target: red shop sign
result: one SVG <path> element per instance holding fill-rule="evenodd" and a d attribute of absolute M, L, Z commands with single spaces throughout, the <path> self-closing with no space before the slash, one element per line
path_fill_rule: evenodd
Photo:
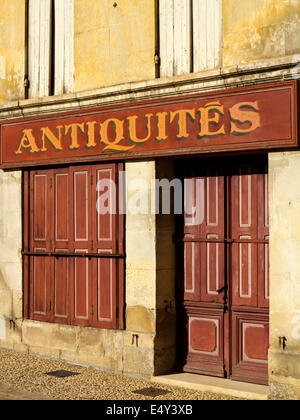
<path fill-rule="evenodd" d="M 10 120 L 0 122 L 1 126 L 1 140 L 0 168 L 14 168 L 58 163 L 127 159 L 209 153 L 216 152 L 282 149 L 294 148 L 298 146 L 298 133 L 297 80 L 285 82 L 183 96 L 174 96 L 152 100 L 132 102 L 56 114 Z"/>

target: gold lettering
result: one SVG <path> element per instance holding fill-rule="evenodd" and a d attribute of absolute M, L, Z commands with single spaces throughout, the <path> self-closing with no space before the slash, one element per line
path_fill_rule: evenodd
<path fill-rule="evenodd" d="M 166 133 L 166 118 L 168 114 L 167 112 L 156 113 L 157 121 L 157 125 L 158 133 L 156 139 L 158 141 L 162 141 L 167 139 L 168 137 Z"/>
<path fill-rule="evenodd" d="M 97 144 L 96 145 L 95 136 L 95 126 L 97 123 L 96 121 L 92 121 L 86 123 L 88 129 L 87 132 L 87 137 L 88 141 L 86 147 L 89 148 L 95 148 Z"/>
<path fill-rule="evenodd" d="M 32 129 L 24 129 L 26 130 L 22 131 L 23 136 L 22 136 L 18 150 L 14 153 L 17 155 L 22 154 L 24 149 L 25 150 L 30 149 L 30 153 L 36 153 L 40 151 L 41 150 L 37 147 L 35 139 L 32 133 Z"/>
<path fill-rule="evenodd" d="M 73 123 L 75 124 L 72 124 L 65 126 L 65 135 L 67 135 L 70 130 L 71 132 L 71 144 L 69 147 L 70 150 L 76 150 L 80 148 L 80 146 L 78 142 L 78 128 L 84 134 L 85 130 L 84 125 L 84 123 L 79 124 Z"/>
<path fill-rule="evenodd" d="M 196 114 L 195 113 L 195 109 L 190 109 L 192 110 L 181 110 L 173 112 L 170 112 L 170 122 L 171 124 L 178 115 L 178 133 L 176 137 L 179 139 L 186 138 L 190 137 L 187 131 L 187 116 L 190 116 L 194 121 L 195 119 Z"/>
<path fill-rule="evenodd" d="M 56 128 L 58 132 L 58 137 L 51 131 L 49 127 L 43 127 L 41 128 L 42 138 L 42 147 L 41 151 L 46 153 L 47 149 L 45 145 L 47 139 L 53 148 L 57 151 L 62 151 L 63 149 L 62 145 L 61 144 L 61 139 L 62 135 L 61 130 L 64 126 L 57 126 Z"/>
<path fill-rule="evenodd" d="M 129 116 L 127 119 L 129 123 L 129 138 L 133 143 L 138 144 L 144 143 L 151 138 L 151 119 L 153 116 L 153 114 L 147 114 L 146 113 L 145 118 L 147 121 L 147 125 L 146 129 L 147 131 L 147 135 L 145 138 L 141 139 L 137 137 L 137 121 L 138 117 L 136 116 Z"/>
<path fill-rule="evenodd" d="M 225 135 L 225 124 L 219 130 L 214 132 L 210 131 L 211 125 L 213 123 L 218 124 L 220 120 L 220 116 L 224 116 L 224 106 L 221 105 L 219 102 L 207 104 L 205 107 L 199 109 L 200 115 L 200 131 L 198 135 L 199 137 Z M 213 116 L 209 115 L 214 112 Z"/>
<path fill-rule="evenodd" d="M 124 140 L 124 122 L 123 120 L 115 119 L 109 119 L 100 125 L 100 134 L 101 142 L 107 146 L 104 148 L 104 152 L 106 150 L 121 151 L 126 151 L 131 149 L 135 146 L 122 146 L 118 144 L 123 140 Z M 115 139 L 111 141 L 110 141 L 108 133 L 108 129 L 110 124 L 114 125 L 115 131 Z"/>
<path fill-rule="evenodd" d="M 231 119 L 231 134 L 237 134 L 235 135 L 243 134 L 247 134 L 254 131 L 261 126 L 261 120 L 260 118 L 258 102 L 245 102 L 239 103 L 233 106 L 229 111 Z M 247 123 L 252 126 L 249 128 L 240 128 L 236 123 L 243 124 Z"/>

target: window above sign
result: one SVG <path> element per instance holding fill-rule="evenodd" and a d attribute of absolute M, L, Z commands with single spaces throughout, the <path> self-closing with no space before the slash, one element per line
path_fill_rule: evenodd
<path fill-rule="evenodd" d="M 159 2 L 159 28 L 160 50 L 160 73 L 161 77 L 167 77 L 218 68 L 221 67 L 222 22 L 222 0 L 164 0 Z"/>
<path fill-rule="evenodd" d="M 73 92 L 74 56 L 74 0 L 29 0 L 28 5 L 28 82 L 27 86 L 28 90 L 28 97 L 32 98 L 69 93 Z"/>

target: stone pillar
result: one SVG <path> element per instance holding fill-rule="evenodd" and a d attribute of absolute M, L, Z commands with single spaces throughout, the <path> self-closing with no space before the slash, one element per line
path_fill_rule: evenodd
<path fill-rule="evenodd" d="M 21 332 L 19 328 L 22 317 L 22 259 L 21 255 L 22 241 L 22 215 L 21 190 L 21 172 L 4 172 L 0 170 L 0 195 L 1 199 L 0 204 L 0 346 L 12 348 L 21 341 Z"/>
<path fill-rule="evenodd" d="M 162 374 L 173 371 L 175 363 L 176 341 L 175 280 L 175 248 L 173 243 L 174 225 L 174 218 L 171 206 L 171 214 L 161 215 L 154 212 L 158 198 L 153 181 L 157 179 L 167 179 L 172 180 L 174 176 L 174 165 L 172 161 L 165 160 L 128 163 L 126 165 L 127 193 L 126 237 L 126 330 L 130 336 L 135 332 L 140 335 L 140 350 L 131 346 L 124 348 L 124 372 L 134 369 L 146 373 L 146 363 L 148 363 L 148 372 L 152 375 Z M 132 214 L 129 209 L 139 196 L 148 209 L 147 214 Z"/>
<path fill-rule="evenodd" d="M 270 344 L 269 359 L 270 387 L 271 399 L 300 399 L 300 393 L 300 152 L 287 152 L 285 153 L 271 153 L 269 157 L 270 213 L 270 293 L 271 300 L 270 315 Z"/>
<path fill-rule="evenodd" d="M 152 179 L 155 179 L 155 161 L 144 161 L 142 162 L 126 162 L 127 211 L 126 218 L 126 283 L 126 331 L 128 331 L 128 339 L 124 341 L 124 373 L 154 375 L 154 340 L 156 328 L 156 221 L 155 215 L 151 214 L 151 200 L 153 195 L 151 188 Z M 145 205 L 145 214 L 134 214 L 134 207 L 138 207 L 143 204 Z M 136 341 L 135 345 L 131 344 Z"/>

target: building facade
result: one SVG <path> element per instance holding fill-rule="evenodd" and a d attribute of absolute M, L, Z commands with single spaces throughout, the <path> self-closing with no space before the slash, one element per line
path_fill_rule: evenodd
<path fill-rule="evenodd" d="M 300 399 L 300 283 L 299 278 L 300 226 L 297 215 L 300 207 L 299 181 L 298 106 L 300 4 L 299 0 L 243 0 L 239 2 L 228 0 L 3 0 L 0 24 L 0 347 L 97 367 L 112 372 L 147 377 L 182 371 L 239 381 L 268 385 L 270 399 Z M 164 202 L 169 186 L 180 194 L 170 206 Z M 165 180 L 160 185 L 167 185 L 161 196 L 154 180 Z"/>

